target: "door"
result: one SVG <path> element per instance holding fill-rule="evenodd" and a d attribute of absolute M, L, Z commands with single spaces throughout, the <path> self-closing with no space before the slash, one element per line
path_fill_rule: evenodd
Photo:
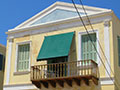
<path fill-rule="evenodd" d="M 48 76 L 49 77 L 59 77 L 66 76 L 67 72 L 67 64 L 62 64 L 65 62 L 67 62 L 67 57 L 62 57 L 58 58 L 50 59 L 47 61 L 47 64 L 49 64 L 47 68 Z"/>

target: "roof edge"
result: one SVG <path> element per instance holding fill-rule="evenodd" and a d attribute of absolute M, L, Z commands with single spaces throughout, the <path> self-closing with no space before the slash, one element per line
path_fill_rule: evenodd
<path fill-rule="evenodd" d="M 48 25 L 61 24 L 59 23 L 67 22 L 73 20 L 71 21 L 76 20 L 80 20 L 78 18 L 80 17 L 76 17 L 74 18 L 67 19 L 60 21 L 52 22 L 39 25 L 37 25 L 26 27 L 19 28 L 9 29 L 7 33 L 6 31 L 6 34 L 9 34 L 7 35 L 17 33 L 25 31 L 36 28 L 43 27 L 47 26 Z M 97 16 L 102 17 L 104 15 L 108 15 L 108 16 L 112 14 L 114 12 L 112 11 L 107 11 L 109 12 L 104 13 L 106 12 L 103 13 L 91 15 L 89 15 L 89 18 L 99 17 Z M 86 19 L 88 18 L 85 16 L 82 17 L 84 21 Z"/>
<path fill-rule="evenodd" d="M 37 18 L 41 15 L 43 15 L 43 14 L 51 9 L 52 9 L 58 6 L 69 7 L 75 8 L 73 7 L 75 6 L 71 3 L 63 2 L 58 1 L 54 3 L 48 7 L 41 11 L 37 14 L 33 16 L 27 20 L 23 22 L 14 28 L 15 29 L 17 29 L 23 27 L 29 23 Z M 104 10 L 102 11 L 108 11 L 112 9 L 107 9 L 95 7 L 87 6 L 83 6 L 87 9 L 98 10 L 102 10 L 100 11 Z M 79 8 L 82 8 L 82 6 L 78 4 L 75 5 Z"/>

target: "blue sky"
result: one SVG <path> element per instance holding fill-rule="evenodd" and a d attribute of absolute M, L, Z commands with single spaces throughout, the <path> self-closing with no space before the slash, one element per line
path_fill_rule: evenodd
<path fill-rule="evenodd" d="M 34 15 L 38 13 L 49 6 L 57 1 L 70 2 L 71 4 L 71 0 L 0 0 L 0 44 L 6 45 L 7 37 L 8 36 L 4 33 L 8 31 L 8 29 L 11 29 L 15 27 L 21 23 L 28 19 Z M 84 5 L 99 7 L 104 8 L 112 9 L 119 18 L 120 18 L 120 0 L 82 0 Z M 79 1 L 80 0 L 73 0 L 78 4 L 80 4 Z"/>

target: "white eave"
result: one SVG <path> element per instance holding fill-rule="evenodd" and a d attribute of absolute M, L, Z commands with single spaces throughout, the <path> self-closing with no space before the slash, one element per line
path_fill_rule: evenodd
<path fill-rule="evenodd" d="M 5 33 L 8 34 L 13 34 L 21 32 L 33 30 L 37 28 L 37 29 L 40 28 L 38 29 L 49 27 L 55 25 L 63 24 L 64 25 L 63 23 L 68 23 L 68 24 L 72 22 L 70 21 L 74 22 L 78 22 L 78 20 L 80 21 L 79 17 L 78 16 L 76 17 L 65 19 L 55 21 L 51 22 L 43 23 L 41 24 L 28 26 L 27 24 L 28 24 L 36 19 L 41 16 L 45 14 L 47 14 L 45 13 L 51 10 L 51 9 L 55 9 L 56 7 L 59 8 L 63 8 L 72 9 L 70 10 L 74 9 L 75 10 L 73 6 L 73 4 L 61 2 L 56 2 L 56 3 L 52 5 L 46 9 L 42 11 L 28 20 L 19 25 L 13 29 L 7 30 L 9 31 Z M 88 14 L 88 15 L 90 19 L 105 16 L 103 15 L 109 16 L 107 15 L 111 16 L 110 15 L 113 11 L 109 9 L 105 9 L 99 8 L 94 7 L 84 6 L 86 10 L 90 10 L 95 11 L 98 13 L 94 13 Z M 78 9 L 80 9 L 81 11 L 82 7 L 81 5 L 77 5 Z M 87 20 L 85 15 L 81 17 L 84 18 L 82 19 Z"/>
<path fill-rule="evenodd" d="M 48 27 L 54 25 L 56 25 L 68 22 L 69 24 L 71 21 L 74 22 L 72 21 L 76 21 L 80 20 L 79 17 L 73 17 L 75 18 L 71 18 L 57 21 L 50 22 L 37 25 L 35 25 L 27 27 L 18 28 L 7 30 L 9 31 L 5 33 L 8 34 L 12 34 L 21 32 L 25 31 L 34 30 L 36 28 L 41 28 Z M 112 13 L 111 9 L 110 11 L 103 13 L 91 15 L 89 15 L 89 18 L 92 19 L 92 18 L 104 15 L 107 15 L 108 13 L 108 15 Z M 84 19 L 82 20 L 86 20 L 86 16 L 81 17 Z"/>

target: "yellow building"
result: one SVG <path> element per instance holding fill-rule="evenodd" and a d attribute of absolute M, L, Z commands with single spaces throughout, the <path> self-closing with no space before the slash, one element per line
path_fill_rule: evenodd
<path fill-rule="evenodd" d="M 5 46 L 4 46 L 0 44 L 0 90 L 3 90 L 3 84 L 4 72 L 4 68 L 5 58 L 6 50 Z"/>
<path fill-rule="evenodd" d="M 13 29 L 8 30 L 7 35 L 8 33 L 6 60 L 5 67 L 4 90 L 63 90 L 119 90 L 117 86 L 120 86 L 120 47 L 118 47 L 120 43 L 120 21 L 115 15 L 112 10 L 100 8 L 85 6 L 86 11 L 88 15 L 93 28 L 93 30 L 89 24 L 89 21 L 86 16 L 83 10 L 81 5 L 76 5 L 88 31 L 89 35 L 87 33 L 73 5 L 73 4 L 61 2 L 57 2 L 23 23 Z"/>

